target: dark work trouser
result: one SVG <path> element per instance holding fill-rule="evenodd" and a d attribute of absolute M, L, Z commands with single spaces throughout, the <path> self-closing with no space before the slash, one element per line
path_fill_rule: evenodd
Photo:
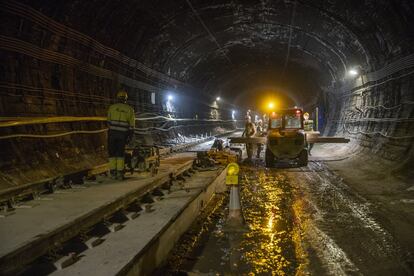
<path fill-rule="evenodd" d="M 260 158 L 260 154 L 262 150 L 263 145 L 259 143 L 255 146 L 257 146 L 257 150 L 256 157 L 259 158 Z"/>
<path fill-rule="evenodd" d="M 253 156 L 254 148 L 254 144 L 252 143 L 246 143 L 246 151 L 248 160 L 251 160 Z"/>

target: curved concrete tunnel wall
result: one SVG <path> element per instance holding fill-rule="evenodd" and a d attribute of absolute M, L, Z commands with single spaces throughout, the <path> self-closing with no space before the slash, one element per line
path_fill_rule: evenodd
<path fill-rule="evenodd" d="M 353 138 L 348 150 L 364 157 L 374 157 L 398 166 L 398 174 L 408 177 L 413 159 L 413 91 L 414 87 L 413 34 L 413 4 L 409 1 L 381 1 L 346 3 L 342 1 L 205 1 L 81 1 L 67 1 L 57 4 L 52 1 L 4 1 L 0 2 L 1 27 L 0 31 L 1 87 L 0 113 L 4 117 L 61 116 L 104 116 L 117 88 L 125 87 L 131 96 L 130 102 L 141 113 L 162 113 L 166 95 L 170 90 L 180 98 L 179 116 L 208 118 L 213 108 L 211 103 L 218 94 L 227 101 L 222 111 L 223 120 L 230 117 L 230 110 L 237 107 L 241 109 L 252 108 L 259 87 L 270 87 L 278 91 L 280 97 L 289 97 L 297 104 L 310 111 L 318 106 L 324 110 L 323 118 L 326 122 L 324 133 L 332 135 L 343 135 Z M 22 183 L 51 175 L 105 162 L 105 134 L 69 136 L 54 140 L 1 140 L 1 162 L 3 183 Z M 50 133 L 75 129 L 94 130 L 105 126 L 100 122 L 43 125 L 0 129 L 2 135 L 17 133 Z M 363 77 L 347 78 L 347 70 L 359 65 Z M 157 104 L 151 104 L 151 93 L 155 93 Z M 40 171 L 31 177 L 29 172 L 35 168 Z M 52 171 L 47 164 L 57 164 Z"/>

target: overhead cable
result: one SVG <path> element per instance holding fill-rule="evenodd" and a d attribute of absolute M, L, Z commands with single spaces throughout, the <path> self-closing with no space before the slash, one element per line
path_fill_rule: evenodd
<path fill-rule="evenodd" d="M 78 130 L 58 133 L 52 134 L 22 134 L 24 133 L 15 134 L 0 136 L 0 140 L 15 138 L 54 138 L 61 137 L 69 135 L 78 134 L 95 134 L 107 132 L 109 128 L 102 128 L 104 129 L 92 130 Z M 147 134 L 158 131 L 167 132 L 177 128 L 194 127 L 199 127 L 203 125 L 197 124 L 191 125 L 185 125 L 173 126 L 166 128 L 153 127 L 145 128 L 134 128 L 134 133 L 139 134 Z"/>
<path fill-rule="evenodd" d="M 0 140 L 4 139 L 17 138 L 53 138 L 65 136 L 75 134 L 93 134 L 102 133 L 108 131 L 107 127 L 106 129 L 92 130 L 94 131 L 80 130 L 72 131 L 54 134 L 14 134 L 10 135 L 0 136 Z"/>
<path fill-rule="evenodd" d="M 203 27 L 210 37 L 214 42 L 227 60 L 232 64 L 231 60 L 230 59 L 226 54 L 224 50 L 218 42 L 216 38 L 213 34 L 209 29 L 191 3 L 190 0 L 186 0 L 187 3 L 191 9 L 193 13 L 197 18 L 200 23 Z"/>
<path fill-rule="evenodd" d="M 286 56 L 282 73 L 282 78 L 284 77 L 287 66 L 289 61 L 291 44 L 292 37 L 293 31 L 293 26 L 295 19 L 297 2 L 295 0 L 293 4 L 291 20 L 290 19 L 289 32 L 289 37 L 288 41 L 287 52 Z"/>
<path fill-rule="evenodd" d="M 93 116 L 88 117 L 84 116 L 56 116 L 54 117 L 0 117 L 0 128 L 5 127 L 13 127 L 17 126 L 38 124 L 59 123 L 72 122 L 91 121 L 96 121 L 103 122 L 107 121 L 107 117 Z M 152 117 L 140 118 L 135 118 L 136 121 L 148 121 L 160 119 L 164 121 L 173 121 L 171 122 L 180 121 L 186 121 L 209 122 L 235 122 L 235 120 L 204 119 L 178 118 L 173 118 L 162 116 L 154 116 Z"/>
<path fill-rule="evenodd" d="M 352 131 L 348 129 L 345 125 L 344 123 L 343 125 L 343 129 L 347 132 L 351 134 L 358 135 L 356 134 L 361 134 L 369 136 L 379 135 L 386 138 L 393 139 L 410 139 L 414 138 L 414 135 L 406 136 L 391 136 L 378 131 L 376 132 L 370 132 L 356 131 Z"/>
<path fill-rule="evenodd" d="M 176 80 L 165 74 L 157 71 L 147 66 L 142 63 L 127 56 L 116 50 L 106 46 L 94 39 L 86 35 L 52 19 L 46 16 L 40 12 L 29 6 L 15 1 L 7 0 L 0 1 L 0 8 L 6 12 L 17 15 L 22 18 L 26 19 L 44 28 L 53 33 L 69 39 L 88 47 L 101 54 L 105 57 L 109 57 L 131 67 L 135 68 L 149 75 L 153 76 L 166 82 L 170 82 L 176 84 L 183 84 L 180 80 Z"/>

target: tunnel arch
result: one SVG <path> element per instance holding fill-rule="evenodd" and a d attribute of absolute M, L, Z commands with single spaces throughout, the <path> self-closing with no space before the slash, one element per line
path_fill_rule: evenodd
<path fill-rule="evenodd" d="M 307 32 L 306 30 L 303 30 L 299 27 L 295 26 L 294 29 L 304 31 L 305 35 L 310 35 L 320 43 L 326 47 L 331 43 L 324 42 L 321 38 L 311 32 Z M 340 59 L 343 66 L 346 67 L 345 62 L 343 59 L 345 54 L 341 53 L 337 53 L 331 45 L 328 48 Z M 226 25 L 221 24 L 220 28 L 218 30 L 213 28 L 212 27 L 213 32 L 220 36 L 222 31 L 223 32 L 227 31 L 230 27 Z M 284 27 L 289 26 L 282 23 L 272 22 L 270 19 L 268 22 L 264 22 L 262 25 L 276 25 Z M 355 40 L 364 54 L 366 51 L 358 41 L 358 40 Z M 185 47 L 192 46 L 186 40 L 185 45 L 181 51 L 185 51 Z M 177 46 L 173 55 L 169 55 L 170 58 L 176 55 L 176 51 L 181 48 Z M 170 67 L 171 62 L 166 61 L 166 67 Z M 242 38 L 238 38 L 240 39 L 235 39 L 235 41 L 242 41 L 247 39 Z M 223 48 L 227 48 L 227 44 L 225 41 Z M 200 38 L 200 36 L 196 36 L 191 39 Z M 350 33 L 350 37 L 354 38 L 354 35 Z M 368 60 L 367 54 L 365 54 L 365 59 Z M 236 24 L 233 24 L 231 28 L 233 29 Z M 207 6 L 205 9 L 207 10 L 211 8 Z M 262 24 L 259 22 L 253 22 L 256 24 Z M 213 21 L 217 18 L 213 18 L 212 21 Z M 226 15 L 221 17 L 227 17 Z M 346 71 L 345 67 L 343 71 Z M 201 10 L 204 11 L 203 7 Z M 220 24 L 215 22 L 215 24 Z M 264 27 L 260 26 L 258 27 Z"/>
<path fill-rule="evenodd" d="M 412 1 L 397 0 L 357 1 L 290 0 L 270 1 L 212 1 L 190 0 L 196 10 L 217 38 L 224 52 L 216 47 L 194 15 L 186 1 L 147 0 L 105 1 L 67 1 L 59 3 L 47 0 L 5 0 L 0 2 L 2 21 L 0 43 L 1 70 L 0 79 L 2 88 L 0 111 L 3 116 L 51 116 L 55 115 L 104 116 L 108 105 L 114 98 L 114 91 L 120 87 L 126 88 L 131 96 L 131 101 L 140 113 L 162 112 L 166 94 L 173 90 L 182 100 L 180 109 L 193 108 L 180 116 L 190 117 L 204 113 L 207 118 L 217 92 L 231 104 L 239 91 L 254 91 L 258 87 L 272 87 L 282 90 L 296 102 L 311 110 L 316 107 L 324 107 L 325 134 L 351 136 L 358 150 L 389 160 L 404 160 L 403 164 L 408 164 L 413 153 L 412 140 L 412 73 L 414 8 Z M 285 74 L 294 80 L 283 80 L 273 77 L 283 75 L 290 25 L 293 29 L 289 62 Z M 350 66 L 361 66 L 361 74 L 353 78 L 343 78 Z M 241 109 L 249 107 L 250 101 L 241 99 L 237 104 Z M 292 7 L 296 3 L 296 20 L 291 25 Z M 228 114 L 232 106 L 222 105 L 223 113 Z M 233 64 L 229 64 L 223 55 L 228 55 Z M 156 105 L 150 102 L 154 92 Z M 17 141 L 12 147 L 18 151 Z"/>

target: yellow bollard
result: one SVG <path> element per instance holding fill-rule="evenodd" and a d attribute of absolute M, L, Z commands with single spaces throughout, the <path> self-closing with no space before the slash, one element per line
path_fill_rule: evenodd
<path fill-rule="evenodd" d="M 230 163 L 227 167 L 226 184 L 230 186 L 230 193 L 229 212 L 226 225 L 225 230 L 235 232 L 245 232 L 246 230 L 244 226 L 245 222 L 243 217 L 242 212 L 240 201 L 239 184 L 239 167 L 237 163 Z"/>

